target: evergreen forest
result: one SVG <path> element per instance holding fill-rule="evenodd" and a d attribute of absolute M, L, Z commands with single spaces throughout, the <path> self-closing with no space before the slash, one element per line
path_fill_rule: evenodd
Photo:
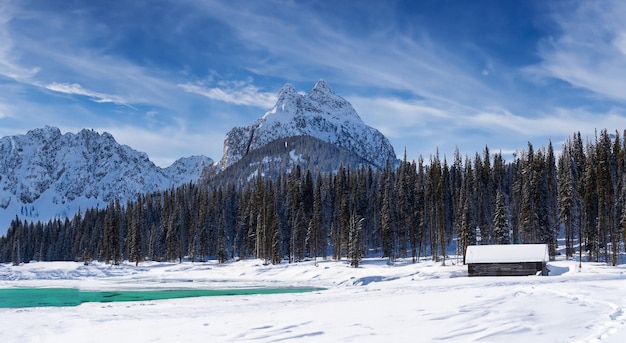
<path fill-rule="evenodd" d="M 299 167 L 271 178 L 259 175 L 248 180 L 217 182 L 206 180 L 156 193 L 138 195 L 136 199 L 123 204 L 114 200 L 105 208 L 84 209 L 71 218 L 56 219 L 45 222 L 31 222 L 15 217 L 5 236 L 0 237 L 0 262 L 11 262 L 16 265 L 26 262 L 64 260 L 89 262 L 95 260 L 113 264 L 126 260 L 138 263 L 142 261 L 203 261 L 214 259 L 223 262 L 239 259 L 257 258 L 273 264 L 319 258 L 346 259 L 356 268 L 364 256 L 378 256 L 391 262 L 399 258 L 411 258 L 414 262 L 426 255 L 445 264 L 450 254 L 463 256 L 467 245 L 487 244 L 548 243 L 552 257 L 557 254 L 557 239 L 569 259 L 584 254 L 586 260 L 617 265 L 626 239 L 626 140 L 603 129 L 591 140 L 583 141 L 579 132 L 566 139 L 557 159 L 551 142 L 545 147 L 536 148 L 529 142 L 525 149 L 514 154 L 512 162 L 506 162 L 500 152 L 492 153 L 488 147 L 473 156 L 462 156 L 457 152 L 449 159 L 438 154 L 412 161 L 388 162 L 386 167 L 378 169 L 370 167 L 353 168 L 340 166 L 331 174 Z"/>

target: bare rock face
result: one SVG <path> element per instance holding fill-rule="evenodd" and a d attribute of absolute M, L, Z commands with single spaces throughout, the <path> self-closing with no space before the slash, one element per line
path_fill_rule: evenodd
<path fill-rule="evenodd" d="M 223 156 L 219 164 L 222 170 L 234 164 L 252 151 L 260 148 L 277 139 L 298 136 L 310 136 L 335 145 L 352 152 L 372 165 L 383 167 L 388 160 L 395 161 L 396 157 L 394 150 L 386 137 L 377 130 L 364 124 L 350 103 L 340 96 L 333 93 L 326 81 L 319 80 L 308 94 L 300 95 L 292 85 L 286 84 L 280 91 L 276 105 L 249 126 L 233 128 L 225 137 Z"/>

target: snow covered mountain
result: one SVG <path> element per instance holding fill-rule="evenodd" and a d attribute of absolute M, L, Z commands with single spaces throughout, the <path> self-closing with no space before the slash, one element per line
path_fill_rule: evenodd
<path fill-rule="evenodd" d="M 350 103 L 340 96 L 333 93 L 331 89 L 325 81 L 319 80 L 308 94 L 300 95 L 292 85 L 286 84 L 280 91 L 276 105 L 257 120 L 249 126 L 234 128 L 227 133 L 224 143 L 224 151 L 219 167 L 224 170 L 238 161 L 251 152 L 279 139 L 297 136 L 310 136 L 352 152 L 370 164 L 381 167 L 385 165 L 388 159 L 393 161 L 397 158 L 393 148 L 386 137 L 377 130 L 364 124 Z"/>
<path fill-rule="evenodd" d="M 174 185 L 180 185 L 191 182 L 196 183 L 204 168 L 204 167 L 209 166 L 214 164 L 214 162 L 211 158 L 204 156 L 192 156 L 190 157 L 184 157 L 177 160 L 171 165 L 169 167 L 162 169 L 163 172 L 170 182 Z"/>
<path fill-rule="evenodd" d="M 24 135 L 9 136 L 0 139 L 0 235 L 6 231 L 11 221 L 17 214 L 20 218 L 34 220 L 46 220 L 59 216 L 72 216 L 79 208 L 102 207 L 112 200 L 117 198 L 124 202 L 141 194 L 171 187 L 197 180 L 204 166 L 214 163 L 210 158 L 198 156 L 181 159 L 168 168 L 162 169 L 151 162 L 146 154 L 136 151 L 125 145 L 118 144 L 112 135 L 84 129 L 76 134 L 70 133 L 62 134 L 58 128 L 48 127 L 31 130 Z"/>

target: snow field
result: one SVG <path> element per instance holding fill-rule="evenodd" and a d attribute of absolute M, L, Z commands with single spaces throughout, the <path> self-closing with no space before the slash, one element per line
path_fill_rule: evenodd
<path fill-rule="evenodd" d="M 0 336 L 3 342 L 171 342 L 176 341 L 199 342 L 379 342 L 383 341 L 404 342 L 622 342 L 626 340 L 626 266 L 608 267 L 602 264 L 585 263 L 580 272 L 575 261 L 550 262 L 551 277 L 467 277 L 466 266 L 425 261 L 415 264 L 401 261 L 390 267 L 382 259 L 365 259 L 361 268 L 350 268 L 348 261 L 319 261 L 265 266 L 258 260 L 234 262 L 222 265 L 212 262 L 191 264 L 146 263 L 136 267 L 131 264 L 112 266 L 97 263 L 88 266 L 71 262 L 51 262 L 31 263 L 15 267 L 8 264 L 0 265 L 0 287 L 76 287 L 84 290 L 257 287 L 283 287 L 314 286 L 328 289 L 309 293 L 194 298 L 117 303 L 86 303 L 76 307 L 48 308 L 0 309 Z"/>

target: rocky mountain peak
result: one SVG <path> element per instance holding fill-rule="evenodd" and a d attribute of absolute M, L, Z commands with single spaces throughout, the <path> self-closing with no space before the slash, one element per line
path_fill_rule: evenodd
<path fill-rule="evenodd" d="M 258 149 L 275 140 L 283 138 L 298 136 L 310 136 L 338 146 L 354 153 L 373 165 L 383 167 L 388 159 L 396 160 L 395 152 L 387 139 L 377 130 L 365 124 L 348 101 L 332 92 L 331 87 L 323 80 L 319 80 L 307 95 L 298 94 L 295 88 L 288 84 L 281 89 L 276 105 L 249 126 L 234 128 L 227 133 L 224 143 L 224 154 L 219 166 L 223 170 L 241 159 L 252 151 Z"/>
<path fill-rule="evenodd" d="M 333 93 L 330 87 L 325 80 L 321 79 L 315 84 L 311 92 L 317 92 L 327 94 L 333 94 Z"/>
<path fill-rule="evenodd" d="M 297 92 L 293 85 L 286 83 L 281 89 L 278 94 L 278 101 L 285 98 L 292 97 L 297 95 Z"/>
<path fill-rule="evenodd" d="M 54 140 L 61 136 L 61 132 L 59 128 L 48 126 L 44 126 L 46 127 L 33 129 L 28 131 L 26 135 L 28 138 L 36 140 Z"/>

